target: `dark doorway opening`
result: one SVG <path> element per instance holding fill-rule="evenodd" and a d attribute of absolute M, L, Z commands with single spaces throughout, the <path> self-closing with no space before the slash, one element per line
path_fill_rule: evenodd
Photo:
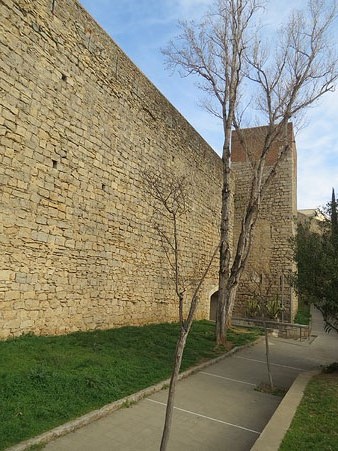
<path fill-rule="evenodd" d="M 213 293 L 210 299 L 210 310 L 209 319 L 213 321 L 216 321 L 216 316 L 218 301 L 218 296 L 219 292 L 217 291 L 214 293 Z"/>

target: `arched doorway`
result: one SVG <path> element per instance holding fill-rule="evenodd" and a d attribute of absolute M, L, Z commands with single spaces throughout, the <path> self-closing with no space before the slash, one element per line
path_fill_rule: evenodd
<path fill-rule="evenodd" d="M 218 296 L 219 292 L 218 290 L 212 294 L 210 298 L 210 308 L 209 319 L 213 321 L 216 321 L 216 316 L 218 301 Z"/>

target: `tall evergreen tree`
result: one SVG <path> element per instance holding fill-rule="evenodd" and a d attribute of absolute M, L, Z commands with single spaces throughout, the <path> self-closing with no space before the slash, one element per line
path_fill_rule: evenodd
<path fill-rule="evenodd" d="M 337 203 L 335 195 L 335 191 L 333 187 L 332 190 L 332 199 L 330 207 L 331 219 L 331 226 L 332 240 L 335 247 L 338 248 L 338 220 Z"/>

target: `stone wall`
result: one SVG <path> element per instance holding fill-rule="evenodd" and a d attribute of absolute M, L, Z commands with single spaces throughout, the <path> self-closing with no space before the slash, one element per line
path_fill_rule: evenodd
<path fill-rule="evenodd" d="M 29 332 L 39 334 L 59 334 L 73 331 L 177 320 L 178 315 L 173 280 L 167 258 L 154 224 L 154 215 L 163 230 L 172 230 L 172 224 L 158 214 L 145 190 L 144 171 L 158 173 L 164 181 L 169 173 L 187 176 L 187 213 L 181 219 L 179 225 L 180 250 L 188 297 L 194 281 L 205 267 L 218 241 L 222 174 L 221 160 L 198 134 L 75 0 L 1 0 L 0 8 L 0 168 L 0 339 Z M 283 164 L 281 171 L 269 193 L 259 222 L 250 264 L 258 274 L 268 265 L 276 280 L 287 267 L 290 250 L 287 240 L 293 232 L 293 217 L 295 206 L 295 161 L 291 155 Z M 249 165 L 239 157 L 233 166 L 236 177 L 235 207 L 237 225 L 242 211 L 250 174 Z M 209 318 L 210 298 L 218 287 L 218 263 L 216 258 L 202 288 L 197 318 Z M 242 288 L 239 299 L 246 299 Z"/>
<path fill-rule="evenodd" d="M 265 298 L 278 296 L 286 310 L 283 319 L 288 321 L 293 319 L 298 307 L 296 296 L 290 285 L 290 275 L 296 270 L 290 240 L 296 233 L 297 204 L 296 169 L 296 148 L 292 125 L 288 125 L 288 134 L 289 150 L 286 156 L 281 162 L 276 175 L 263 198 L 262 205 L 253 234 L 252 247 L 243 277 L 239 287 L 236 306 L 236 313 L 245 314 L 245 304 L 248 299 L 252 299 L 254 293 Z M 235 201 L 235 215 L 234 228 L 235 240 L 238 237 L 243 210 L 250 186 L 251 164 L 239 141 L 238 136 L 234 133 L 232 146 L 233 164 L 232 168 L 236 176 Z M 266 132 L 266 127 L 258 127 L 242 130 L 245 139 L 251 150 L 253 160 L 262 147 Z M 266 171 L 270 171 L 277 158 L 280 146 L 286 143 L 276 141 L 269 152 L 267 159 Z"/>
<path fill-rule="evenodd" d="M 177 320 L 177 306 L 167 261 L 157 233 L 152 224 L 153 211 L 144 192 L 142 171 L 150 169 L 165 176 L 168 168 L 178 174 L 186 174 L 190 182 L 188 197 L 189 213 L 180 226 L 184 272 L 190 275 L 205 266 L 217 243 L 221 181 L 221 160 L 196 132 L 83 9 L 78 2 L 71 0 L 3 0 L 0 5 L 1 27 L 0 106 L 1 147 L 0 158 L 0 337 L 14 336 L 26 332 L 41 334 L 58 334 L 79 330 Z M 201 302 L 197 317 L 207 317 L 209 312 L 209 295 L 217 283 L 217 260 L 202 289 Z"/>

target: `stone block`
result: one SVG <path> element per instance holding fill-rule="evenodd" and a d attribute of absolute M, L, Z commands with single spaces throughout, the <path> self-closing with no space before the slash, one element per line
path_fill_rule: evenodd
<path fill-rule="evenodd" d="M 0 282 L 9 282 L 9 281 L 14 279 L 15 275 L 14 271 L 10 270 L 1 270 L 0 268 Z"/>

